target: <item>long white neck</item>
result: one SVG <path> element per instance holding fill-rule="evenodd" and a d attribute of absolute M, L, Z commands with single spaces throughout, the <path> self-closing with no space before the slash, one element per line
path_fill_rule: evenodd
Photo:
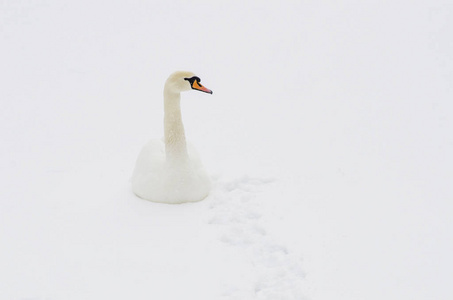
<path fill-rule="evenodd" d="M 184 127 L 182 121 L 180 105 L 180 93 L 171 91 L 169 88 L 165 87 L 164 90 L 164 134 L 166 155 L 167 161 L 177 162 L 186 160 L 188 157 L 186 141 Z"/>

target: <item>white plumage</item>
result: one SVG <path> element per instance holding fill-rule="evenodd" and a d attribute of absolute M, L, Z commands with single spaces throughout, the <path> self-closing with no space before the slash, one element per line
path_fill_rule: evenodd
<path fill-rule="evenodd" d="M 167 80 L 164 87 L 164 138 L 160 140 L 150 140 L 143 148 L 138 156 L 132 178 L 132 191 L 141 198 L 155 202 L 170 203 L 179 203 L 200 201 L 208 195 L 210 190 L 210 180 L 194 147 L 186 142 L 185 134 L 181 116 L 180 103 L 180 93 L 193 89 L 213 94 L 210 90 L 200 85 L 200 79 L 190 72 L 179 71 L 172 74 Z"/>

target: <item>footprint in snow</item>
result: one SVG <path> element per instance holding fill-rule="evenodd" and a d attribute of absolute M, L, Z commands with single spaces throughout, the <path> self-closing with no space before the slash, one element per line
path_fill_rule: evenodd
<path fill-rule="evenodd" d="M 261 195 L 266 192 L 266 187 L 273 183 L 274 179 L 265 179 L 245 177 L 228 181 L 218 180 L 214 196 L 210 205 L 212 215 L 208 223 L 219 227 L 221 232 L 219 240 L 228 245 L 240 250 L 250 263 L 256 275 L 254 286 L 250 288 L 256 299 L 266 299 L 270 300 L 283 299 L 287 300 L 304 299 L 302 288 L 304 275 L 299 258 L 291 254 L 286 247 L 275 242 L 266 230 L 263 218 Z M 240 299 L 244 292 L 234 287 L 229 287 L 225 292 L 226 299 Z"/>

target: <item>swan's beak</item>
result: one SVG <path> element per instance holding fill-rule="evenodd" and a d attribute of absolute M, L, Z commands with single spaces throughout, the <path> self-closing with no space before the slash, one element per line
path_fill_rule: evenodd
<path fill-rule="evenodd" d="M 200 91 L 212 94 L 213 92 L 209 89 L 203 86 L 199 83 L 198 84 L 197 80 L 194 80 L 193 85 L 192 83 L 192 88 Z"/>

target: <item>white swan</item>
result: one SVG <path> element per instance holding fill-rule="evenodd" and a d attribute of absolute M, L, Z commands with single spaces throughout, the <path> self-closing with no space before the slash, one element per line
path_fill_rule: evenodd
<path fill-rule="evenodd" d="M 213 92 L 200 84 L 200 78 L 190 72 L 178 71 L 170 75 L 164 86 L 164 140 L 152 140 L 144 146 L 137 159 L 132 178 L 132 191 L 141 198 L 155 202 L 168 203 L 174 204 L 179 203 L 200 201 L 208 195 L 210 188 L 210 180 L 204 168 L 194 147 L 187 143 L 181 116 L 180 103 L 180 92 L 187 91 L 193 89 L 212 94 Z"/>

